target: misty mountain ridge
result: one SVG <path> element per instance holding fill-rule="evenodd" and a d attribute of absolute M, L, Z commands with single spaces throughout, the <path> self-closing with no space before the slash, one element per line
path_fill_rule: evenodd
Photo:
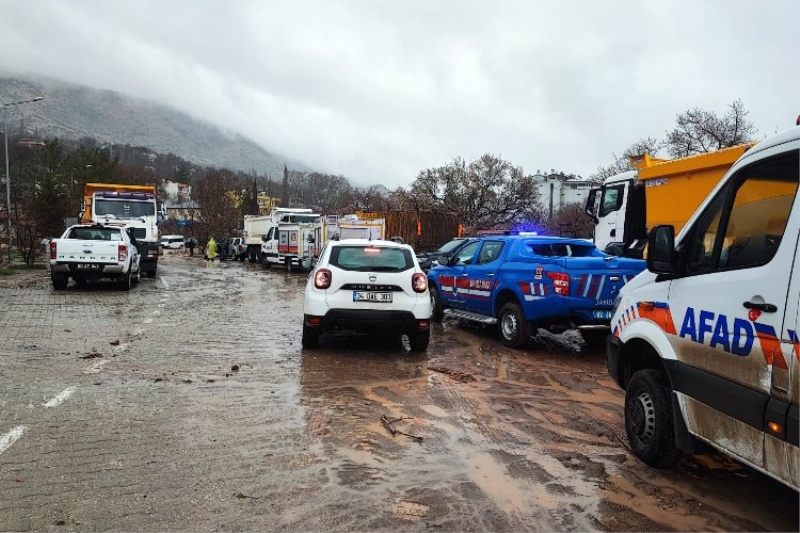
<path fill-rule="evenodd" d="M 91 136 L 100 142 L 144 147 L 158 153 L 171 153 L 197 165 L 213 166 L 246 172 L 256 172 L 278 181 L 283 175 L 284 163 L 294 170 L 308 170 L 307 166 L 272 153 L 244 136 L 203 121 L 171 107 L 140 99 L 109 90 L 103 90 L 32 75 L 14 76 L 0 74 L 0 104 L 43 96 L 42 101 L 24 105 L 24 110 L 15 111 L 13 107 L 7 109 L 9 128 L 13 132 L 22 120 L 26 131 L 34 131 L 43 136 L 76 139 Z"/>

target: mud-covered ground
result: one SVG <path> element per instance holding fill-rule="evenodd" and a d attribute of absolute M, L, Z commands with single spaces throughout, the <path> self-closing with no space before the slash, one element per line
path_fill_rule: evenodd
<path fill-rule="evenodd" d="M 684 459 L 675 470 L 654 471 L 633 457 L 627 445 L 622 420 L 622 394 L 608 378 L 603 353 L 584 350 L 577 336 L 540 336 L 523 352 L 503 348 L 492 331 L 451 323 L 436 325 L 428 354 L 410 354 L 403 340 L 325 336 L 320 350 L 301 350 L 300 341 L 304 276 L 235 262 L 209 265 L 200 258 L 168 253 L 161 262 L 159 275 L 125 293 L 108 283 L 53 292 L 45 271 L 0 278 L 0 530 L 92 531 L 255 531 L 798 531 L 798 494 L 720 455 Z"/>

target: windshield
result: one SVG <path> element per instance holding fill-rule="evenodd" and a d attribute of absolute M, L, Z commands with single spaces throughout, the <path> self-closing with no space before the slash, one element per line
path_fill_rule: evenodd
<path fill-rule="evenodd" d="M 124 200 L 95 199 L 94 212 L 96 216 L 112 215 L 117 218 L 136 218 L 144 216 L 156 216 L 156 207 L 153 201 L 148 202 Z"/>
<path fill-rule="evenodd" d="M 284 215 L 281 221 L 284 222 L 305 223 L 309 223 L 320 222 L 321 216 L 317 214 L 308 214 L 304 215 L 294 214 L 289 215 Z"/>
<path fill-rule="evenodd" d="M 460 246 L 465 242 L 462 238 L 458 240 L 454 240 L 447 243 L 441 246 L 438 251 L 441 254 L 448 254 Z"/>

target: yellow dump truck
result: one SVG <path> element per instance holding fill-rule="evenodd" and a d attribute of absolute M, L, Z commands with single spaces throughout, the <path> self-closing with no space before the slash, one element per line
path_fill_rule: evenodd
<path fill-rule="evenodd" d="M 156 275 L 159 253 L 158 226 L 159 212 L 155 186 L 105 183 L 86 183 L 84 189 L 84 196 L 80 218 L 81 223 L 95 223 L 120 225 L 130 229 L 136 239 L 141 258 L 141 273 L 152 278 Z"/>
<path fill-rule="evenodd" d="M 678 233 L 692 214 L 729 169 L 754 143 L 747 143 L 729 148 L 672 160 L 657 159 L 645 154 L 631 158 L 631 165 L 636 169 L 607 178 L 601 187 L 591 190 L 586 206 L 586 211 L 595 221 L 594 243 L 601 249 L 613 254 L 642 258 L 648 232 L 654 225 L 671 224 Z"/>

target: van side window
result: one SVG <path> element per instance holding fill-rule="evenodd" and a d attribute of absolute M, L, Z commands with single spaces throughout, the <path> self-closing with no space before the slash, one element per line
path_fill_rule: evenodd
<path fill-rule="evenodd" d="M 800 157 L 797 151 L 763 161 L 742 169 L 735 178 L 729 181 L 729 186 L 722 190 L 700 218 L 693 234 L 687 260 L 687 268 L 690 273 L 699 273 L 757 267 L 769 263 L 775 255 L 781 243 L 792 207 L 797 194 L 800 171 Z"/>

